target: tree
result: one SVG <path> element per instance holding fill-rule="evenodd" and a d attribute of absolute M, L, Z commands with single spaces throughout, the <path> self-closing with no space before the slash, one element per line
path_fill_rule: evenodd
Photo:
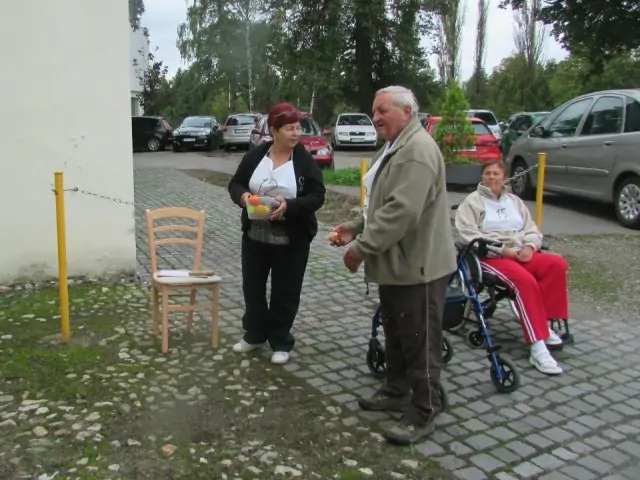
<path fill-rule="evenodd" d="M 132 30 L 137 30 L 140 26 L 140 20 L 145 11 L 144 0 L 129 0 L 129 19 Z"/>
<path fill-rule="evenodd" d="M 438 22 L 436 26 L 436 43 L 435 52 L 438 58 L 438 68 L 441 80 L 446 86 L 458 80 L 459 72 L 459 56 L 460 50 L 462 29 L 464 25 L 465 7 L 462 0 L 442 0 L 438 9 Z"/>
<path fill-rule="evenodd" d="M 545 0 L 545 4 L 539 11 L 538 18 L 551 27 L 554 37 L 567 49 L 572 53 L 582 53 L 589 60 L 592 67 L 592 73 L 602 73 L 605 62 L 622 52 L 640 48 L 640 3 L 636 0 L 618 0 L 614 1 L 596 0 Z M 500 7 L 505 8 L 509 6 L 516 10 L 520 10 L 528 0 L 501 0 Z"/>
<path fill-rule="evenodd" d="M 169 86 L 166 77 L 168 71 L 168 67 L 163 65 L 163 62 L 156 60 L 153 54 L 149 52 L 149 66 L 142 73 L 139 78 L 142 87 L 142 91 L 138 97 L 139 101 L 146 115 L 160 115 L 164 106 L 165 108 L 164 96 Z"/>
<path fill-rule="evenodd" d="M 469 109 L 469 105 L 459 84 L 454 80 L 447 88 L 444 102 L 441 107 L 442 120 L 436 124 L 434 139 L 438 145 L 447 163 L 470 163 L 471 161 L 459 155 L 460 151 L 470 147 L 474 144 L 475 138 L 475 132 L 465 112 Z"/>

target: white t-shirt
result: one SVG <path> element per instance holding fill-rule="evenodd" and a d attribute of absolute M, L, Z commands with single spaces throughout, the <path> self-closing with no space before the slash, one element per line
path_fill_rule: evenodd
<path fill-rule="evenodd" d="M 367 216 L 368 208 L 370 201 L 371 190 L 375 176 L 379 168 L 381 163 L 384 159 L 388 153 L 392 145 L 389 141 L 388 141 L 382 154 L 371 167 L 363 177 L 363 182 L 365 190 L 365 194 L 363 210 L 363 214 L 365 222 L 365 224 L 367 220 Z"/>
<path fill-rule="evenodd" d="M 482 226 L 482 230 L 486 232 L 497 231 L 521 231 L 524 227 L 524 221 L 513 199 L 507 194 L 502 194 L 499 200 L 492 199 L 483 196 L 482 198 L 485 207 L 485 211 Z"/>
<path fill-rule="evenodd" d="M 283 164 L 275 168 L 268 152 L 257 166 L 252 175 L 249 182 L 249 189 L 252 194 L 262 196 L 270 196 L 274 197 L 279 195 L 287 199 L 292 199 L 297 197 L 297 186 L 294 168 L 292 159 Z"/>

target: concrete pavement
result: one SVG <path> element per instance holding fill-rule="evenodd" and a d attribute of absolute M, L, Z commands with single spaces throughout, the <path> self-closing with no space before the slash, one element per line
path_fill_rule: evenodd
<path fill-rule="evenodd" d="M 436 433 L 414 448 L 464 480 L 536 478 L 542 480 L 639 479 L 640 475 L 640 357 L 637 348 L 640 326 L 597 317 L 596 312 L 572 322 L 577 343 L 555 355 L 566 371 L 560 377 L 548 377 L 538 373 L 529 364 L 520 328 L 504 303 L 491 324 L 494 337 L 503 347 L 502 354 L 514 361 L 522 377 L 521 388 L 512 394 L 498 394 L 490 382 L 486 352 L 469 348 L 461 334 L 446 333 L 456 351 L 443 373 L 443 383 L 449 394 L 450 409 L 438 417 Z M 394 421 L 396 414 L 360 411 L 355 400 L 357 396 L 372 393 L 379 383 L 366 371 L 365 356 L 371 318 L 377 303 L 376 295 L 366 296 L 362 276 L 349 274 L 343 267 L 340 249 L 330 247 L 324 239 L 329 228 L 322 226 L 313 245 L 304 285 L 300 312 L 294 328 L 297 344 L 292 361 L 284 368 L 344 408 L 381 425 Z M 227 347 L 239 338 L 244 307 L 241 290 L 239 209 L 231 203 L 225 190 L 202 182 L 178 171 L 166 168 L 143 168 L 135 171 L 138 260 L 141 273 L 148 275 L 149 263 L 143 207 L 156 208 L 170 204 L 207 211 L 204 267 L 216 269 L 223 277 L 221 301 L 222 342 Z M 190 268 L 189 257 L 176 247 L 161 254 L 161 268 Z M 267 366 L 268 354 L 263 353 Z"/>

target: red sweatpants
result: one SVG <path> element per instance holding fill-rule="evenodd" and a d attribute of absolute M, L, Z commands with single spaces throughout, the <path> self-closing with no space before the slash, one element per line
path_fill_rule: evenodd
<path fill-rule="evenodd" d="M 483 269 L 494 274 L 516 294 L 516 304 L 524 334 L 525 342 L 529 344 L 549 337 L 548 321 L 552 319 L 568 319 L 567 264 L 564 258 L 558 255 L 536 252 L 529 262 L 521 263 L 515 260 L 500 258 L 484 258 L 481 262 Z"/>

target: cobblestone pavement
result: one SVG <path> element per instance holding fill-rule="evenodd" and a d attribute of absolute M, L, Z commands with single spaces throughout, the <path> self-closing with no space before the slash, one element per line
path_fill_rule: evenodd
<path fill-rule="evenodd" d="M 449 411 L 439 416 L 437 433 L 416 448 L 462 479 L 514 479 L 533 478 L 546 480 L 639 479 L 640 475 L 640 358 L 637 347 L 640 328 L 601 318 L 581 318 L 573 322 L 577 343 L 556 355 L 566 372 L 558 377 L 545 377 L 530 367 L 519 326 L 505 308 L 493 322 L 494 337 L 503 347 L 502 352 L 516 363 L 522 376 L 521 389 L 511 394 L 498 394 L 491 383 L 484 351 L 471 349 L 460 334 L 446 333 L 455 348 L 454 357 L 443 372 L 443 382 L 449 396 Z M 349 274 L 342 265 L 341 252 L 325 243 L 327 228 L 323 227 L 314 243 L 306 276 L 301 307 L 294 329 L 297 345 L 291 362 L 283 367 L 347 408 L 357 412 L 356 396 L 374 392 L 378 382 L 369 375 L 364 359 L 370 328 L 370 319 L 377 305 L 375 295 L 366 296 L 362 276 Z M 145 169 L 135 171 L 136 202 L 149 207 L 178 206 L 207 210 L 205 266 L 216 269 L 223 277 L 221 305 L 222 339 L 231 344 L 239 338 L 243 303 L 241 291 L 239 209 L 231 203 L 225 190 L 206 184 L 175 170 L 163 169 Z M 137 208 L 137 237 L 139 270 L 143 276 L 148 273 L 148 250 L 142 208 Z M 161 257 L 167 266 L 189 268 L 188 259 L 173 250 Z M 360 412 L 362 416 L 384 424 L 394 420 L 391 414 Z"/>

